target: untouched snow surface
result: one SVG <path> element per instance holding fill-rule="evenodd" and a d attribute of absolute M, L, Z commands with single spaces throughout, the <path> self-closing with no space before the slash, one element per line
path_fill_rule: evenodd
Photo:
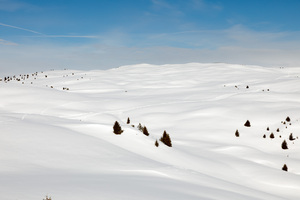
<path fill-rule="evenodd" d="M 41 72 L 19 81 L 0 82 L 0 200 L 42 200 L 47 194 L 54 200 L 148 200 L 158 199 L 187 200 L 281 200 L 285 199 L 292 200 L 300 199 L 300 142 L 297 138 L 300 133 L 300 68 L 270 68 L 224 64 L 220 63 L 204 64 L 190 63 L 192 64 L 155 66 L 146 64 L 122 67 L 105 71 L 78 71 L 68 70 Z M 169 133 L 173 144 L 171 148 L 159 142 L 159 148 L 154 145 L 155 141 L 160 139 L 165 129 Z M 124 132 L 120 135 L 115 135 L 112 128 L 115 121 L 119 122 Z M 140 123 L 146 126 L 150 134 L 147 138 L 136 127 Z M 288 149 L 284 150 L 280 147 L 283 140 L 287 141 Z M 295 140 L 289 141 L 289 133 L 293 133 Z M 281 170 L 285 163 L 288 168 L 288 172 Z M 252 127 L 243 126 L 248 119 Z M 234 135 L 238 128 L 240 138 Z M 275 139 L 268 137 L 273 131 Z M 132 122 L 126 125 L 128 116 Z M 287 115 L 292 121 L 285 122 Z"/>

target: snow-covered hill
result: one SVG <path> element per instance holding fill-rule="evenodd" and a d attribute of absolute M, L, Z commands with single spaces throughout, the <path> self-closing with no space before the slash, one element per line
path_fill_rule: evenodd
<path fill-rule="evenodd" d="M 23 76 L 17 75 L 9 81 L 0 80 L 0 200 L 42 200 L 47 194 L 54 200 L 117 200 L 145 200 L 149 199 L 196 200 L 218 199 L 223 200 L 244 200 L 263 199 L 267 200 L 300 199 L 300 120 L 300 68 L 267 68 L 256 66 L 244 66 L 218 63 L 208 64 L 191 63 L 182 65 L 166 65 L 158 66 L 142 64 L 103 71 L 80 71 L 68 70 L 40 72 Z M 170 135 L 174 147 L 169 147 L 160 142 L 158 148 L 153 144 L 160 139 L 165 129 Z M 113 127 L 115 120 L 119 122 L 124 132 L 120 135 L 113 134 Z M 150 134 L 146 136 L 136 128 L 139 123 L 146 126 Z M 289 148 L 284 151 L 281 146 L 285 139 Z M 288 168 L 288 172 L 281 170 L 285 163 Z M 248 119 L 252 127 L 243 126 Z M 291 132 L 295 140 L 288 140 Z M 234 136 L 237 129 L 240 137 Z M 272 132 L 276 138 L 269 138 Z M 126 124 L 128 116 L 131 122 Z"/>

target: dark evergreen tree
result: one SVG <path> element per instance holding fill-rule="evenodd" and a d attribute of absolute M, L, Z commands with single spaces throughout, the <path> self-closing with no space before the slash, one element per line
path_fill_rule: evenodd
<path fill-rule="evenodd" d="M 156 139 L 155 146 L 158 147 L 159 145 L 159 144 L 157 140 Z"/>
<path fill-rule="evenodd" d="M 296 140 L 295 139 L 292 134 L 293 133 L 290 133 L 289 138 L 290 141 Z"/>
<path fill-rule="evenodd" d="M 163 135 L 160 139 L 160 141 L 164 143 L 166 145 L 170 147 L 172 147 L 172 145 L 171 140 L 169 135 L 165 130 L 163 134 Z"/>
<path fill-rule="evenodd" d="M 249 127 L 251 126 L 249 120 L 247 120 L 245 124 L 244 125 L 244 126 Z"/>
<path fill-rule="evenodd" d="M 142 133 L 143 129 L 143 127 L 140 122 L 138 126 L 137 125 L 138 131 L 139 129 Z"/>
<path fill-rule="evenodd" d="M 266 135 L 264 133 L 263 138 L 266 138 Z"/>
<path fill-rule="evenodd" d="M 239 132 L 240 131 L 236 130 L 235 135 L 237 137 L 239 137 Z"/>
<path fill-rule="evenodd" d="M 269 131 L 269 127 L 267 127 L 267 131 Z"/>
<path fill-rule="evenodd" d="M 274 134 L 272 132 L 270 135 L 271 140 L 272 139 L 274 139 Z"/>
<path fill-rule="evenodd" d="M 289 115 L 286 119 L 287 122 L 291 122 L 290 121 Z"/>
<path fill-rule="evenodd" d="M 143 134 L 147 136 L 149 136 L 148 130 L 147 129 L 145 125 L 143 128 Z"/>
<path fill-rule="evenodd" d="M 115 123 L 113 127 L 113 131 L 114 130 L 113 132 L 116 134 L 120 134 L 124 131 L 121 129 L 121 127 L 118 122 L 119 121 L 115 121 Z"/>
<path fill-rule="evenodd" d="M 281 148 L 285 150 L 288 149 L 287 142 L 284 140 L 282 143 L 281 147 L 283 147 Z"/>
<path fill-rule="evenodd" d="M 282 168 L 283 171 L 288 171 L 288 168 L 286 164 L 284 164 L 284 166 Z"/>
<path fill-rule="evenodd" d="M 130 118 L 128 116 L 127 123 L 128 124 L 130 124 Z"/>
<path fill-rule="evenodd" d="M 278 127 L 276 131 L 279 132 L 280 131 Z"/>

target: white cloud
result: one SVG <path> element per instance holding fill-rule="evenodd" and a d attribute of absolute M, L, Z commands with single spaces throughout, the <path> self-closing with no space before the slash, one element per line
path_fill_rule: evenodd
<path fill-rule="evenodd" d="M 112 67 L 116 67 L 124 65 L 144 63 L 158 64 L 198 62 L 220 62 L 240 64 L 252 64 L 266 66 L 300 66 L 300 62 L 298 58 L 300 50 L 263 49 L 259 48 L 257 49 L 244 47 L 228 46 L 219 48 L 214 50 L 200 49 L 192 49 L 169 47 L 157 47 L 139 48 L 119 47 L 99 45 L 91 45 L 70 47 L 56 46 L 8 46 L 5 48 L 0 48 L 0 52 L 1 68 L 0 73 L 22 73 L 53 69 L 64 69 L 62 68 L 89 70 L 90 69 L 107 69 Z M 5 74 L 0 74 L 1 77 Z"/>
<path fill-rule="evenodd" d="M 12 42 L 2 39 L 0 39 L 0 44 L 3 45 L 19 45 L 16 43 Z"/>
<path fill-rule="evenodd" d="M 168 33 L 164 33 L 153 35 L 149 35 L 144 41 L 145 45 L 158 44 L 163 44 L 169 46 L 182 47 L 186 48 L 207 49 L 217 49 L 222 47 L 231 46 L 246 48 L 257 49 L 292 49 L 300 49 L 300 31 L 288 32 L 272 32 L 254 31 L 247 28 L 241 25 L 237 25 L 230 28 L 222 30 L 194 30 L 178 32 Z"/>
<path fill-rule="evenodd" d="M 222 62 L 240 64 L 250 64 L 266 66 L 291 66 L 296 67 L 300 66 L 300 37 L 298 32 L 281 32 L 277 33 L 259 32 L 247 29 L 241 26 L 236 26 L 229 29 L 216 31 L 212 30 L 194 31 L 180 32 L 169 34 L 167 33 L 150 37 L 144 37 L 143 42 L 138 45 L 129 47 L 126 43 L 135 43 L 129 39 L 126 34 L 113 34 L 99 37 L 99 40 L 92 40 L 87 44 L 68 46 L 64 44 L 55 43 L 39 45 L 0 45 L 0 52 L 1 68 L 0 73 L 9 72 L 13 72 L 19 73 L 19 71 L 28 72 L 44 70 L 69 68 L 80 69 L 106 69 L 123 65 L 143 63 L 159 64 L 197 62 Z M 184 45 L 173 46 L 167 44 L 173 44 L 178 40 Z M 1 43 L 6 43 L 3 39 Z"/>

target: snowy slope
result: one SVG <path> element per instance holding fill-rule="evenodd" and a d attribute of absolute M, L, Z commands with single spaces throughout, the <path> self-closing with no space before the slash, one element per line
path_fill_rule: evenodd
<path fill-rule="evenodd" d="M 39 72 L 23 79 L 0 82 L 0 200 L 41 200 L 48 194 L 53 200 L 78 199 L 100 200 L 134 199 L 192 199 L 248 200 L 257 199 L 265 200 L 300 199 L 300 142 L 297 138 L 300 134 L 300 68 L 266 68 L 258 66 L 244 66 L 219 63 L 207 64 L 191 63 L 182 65 L 167 65 L 157 66 L 144 64 L 132 66 L 126 66 L 105 71 L 78 71 L 70 70 Z M 168 147 L 160 142 L 158 148 L 153 144 L 161 137 L 164 129 L 171 135 L 173 147 Z M 112 128 L 115 121 L 119 121 L 124 131 L 121 135 L 115 135 Z M 136 127 L 140 123 L 146 126 L 150 134 L 147 138 Z M 280 147 L 285 139 L 289 149 L 284 150 Z M 289 141 L 289 133 L 293 133 L 295 140 Z M 285 163 L 288 167 L 288 172 L 281 170 Z M 248 119 L 252 127 L 243 126 Z M 268 136 L 272 133 L 276 136 L 273 140 Z M 240 138 L 234 135 L 238 128 Z M 125 123 L 129 117 L 131 121 L 129 125 Z M 285 122 L 287 115 L 292 121 Z"/>

